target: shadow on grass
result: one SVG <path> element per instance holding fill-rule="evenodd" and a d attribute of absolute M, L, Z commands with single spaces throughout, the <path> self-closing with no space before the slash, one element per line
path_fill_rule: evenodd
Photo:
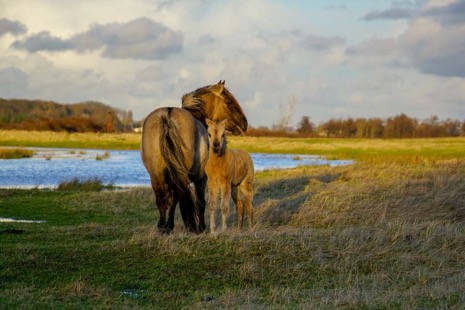
<path fill-rule="evenodd" d="M 262 184 L 256 184 L 254 199 L 255 218 L 257 222 L 266 225 L 276 226 L 289 224 L 294 214 L 298 213 L 300 209 L 305 203 L 309 199 L 316 193 L 316 190 L 340 178 L 341 174 L 324 173 L 324 174 L 309 176 L 301 176 L 290 178 L 276 180 Z"/>

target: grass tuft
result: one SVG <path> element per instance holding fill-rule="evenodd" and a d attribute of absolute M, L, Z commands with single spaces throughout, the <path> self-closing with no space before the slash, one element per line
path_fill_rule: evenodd
<path fill-rule="evenodd" d="M 78 178 L 75 178 L 67 181 L 63 181 L 58 185 L 57 190 L 64 191 L 99 191 L 105 189 L 109 189 L 114 188 L 112 184 L 105 185 L 101 179 L 97 178 L 91 178 L 86 180 L 82 180 Z"/>
<path fill-rule="evenodd" d="M 18 149 L 14 148 L 16 149 L 0 149 L 0 159 L 15 159 L 28 158 L 32 157 L 34 152 L 32 150 L 20 149 L 22 148 Z"/>

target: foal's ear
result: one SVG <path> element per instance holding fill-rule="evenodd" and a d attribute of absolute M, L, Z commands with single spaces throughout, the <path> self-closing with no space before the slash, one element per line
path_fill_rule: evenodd
<path fill-rule="evenodd" d="M 228 123 L 228 119 L 225 119 L 221 121 L 221 124 L 226 127 L 227 123 Z"/>
<path fill-rule="evenodd" d="M 206 121 L 206 123 L 208 127 L 212 125 L 213 123 L 214 125 L 214 122 L 207 118 L 205 119 Z"/>

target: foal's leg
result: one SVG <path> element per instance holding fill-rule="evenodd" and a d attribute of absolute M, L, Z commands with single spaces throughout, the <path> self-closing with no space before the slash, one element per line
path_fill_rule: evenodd
<path fill-rule="evenodd" d="M 221 187 L 221 203 L 222 223 L 222 231 L 226 230 L 227 226 L 227 218 L 229 214 L 230 205 L 231 187 L 229 183 L 224 182 Z"/>
<path fill-rule="evenodd" d="M 240 191 L 242 194 L 244 198 L 244 203 L 246 207 L 248 215 L 248 219 L 249 227 L 252 228 L 253 224 L 253 207 L 252 203 L 253 197 L 253 179 L 247 178 L 243 181 L 243 182 L 240 187 Z"/>
<path fill-rule="evenodd" d="M 194 183 L 196 191 L 196 195 L 197 199 L 196 202 L 196 209 L 199 219 L 199 232 L 203 232 L 204 231 L 206 227 L 205 222 L 205 207 L 206 203 L 205 198 L 205 191 L 207 183 L 207 177 L 206 175 Z"/>
<path fill-rule="evenodd" d="M 209 202 L 208 200 L 209 205 L 210 225 L 210 231 L 212 234 L 215 233 L 216 227 L 215 215 L 218 195 L 218 189 L 208 178 L 208 186 Z"/>
<path fill-rule="evenodd" d="M 238 217 L 238 227 L 242 227 L 243 224 L 244 208 L 241 197 L 240 192 L 238 188 L 238 186 L 232 186 L 231 191 L 231 196 L 236 206 L 237 213 Z"/>

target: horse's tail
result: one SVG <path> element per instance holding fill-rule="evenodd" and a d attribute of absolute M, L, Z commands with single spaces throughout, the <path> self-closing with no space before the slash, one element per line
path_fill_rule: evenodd
<path fill-rule="evenodd" d="M 179 198 L 180 202 L 181 215 L 186 226 L 190 231 L 198 232 L 198 217 L 195 206 L 195 196 L 190 186 L 189 169 L 186 165 L 183 150 L 187 148 L 181 137 L 179 126 L 171 119 L 172 108 L 166 108 L 160 116 L 160 132 L 159 139 L 160 151 L 166 164 L 166 168 L 164 172 L 164 176 L 166 184 L 172 184 Z"/>

